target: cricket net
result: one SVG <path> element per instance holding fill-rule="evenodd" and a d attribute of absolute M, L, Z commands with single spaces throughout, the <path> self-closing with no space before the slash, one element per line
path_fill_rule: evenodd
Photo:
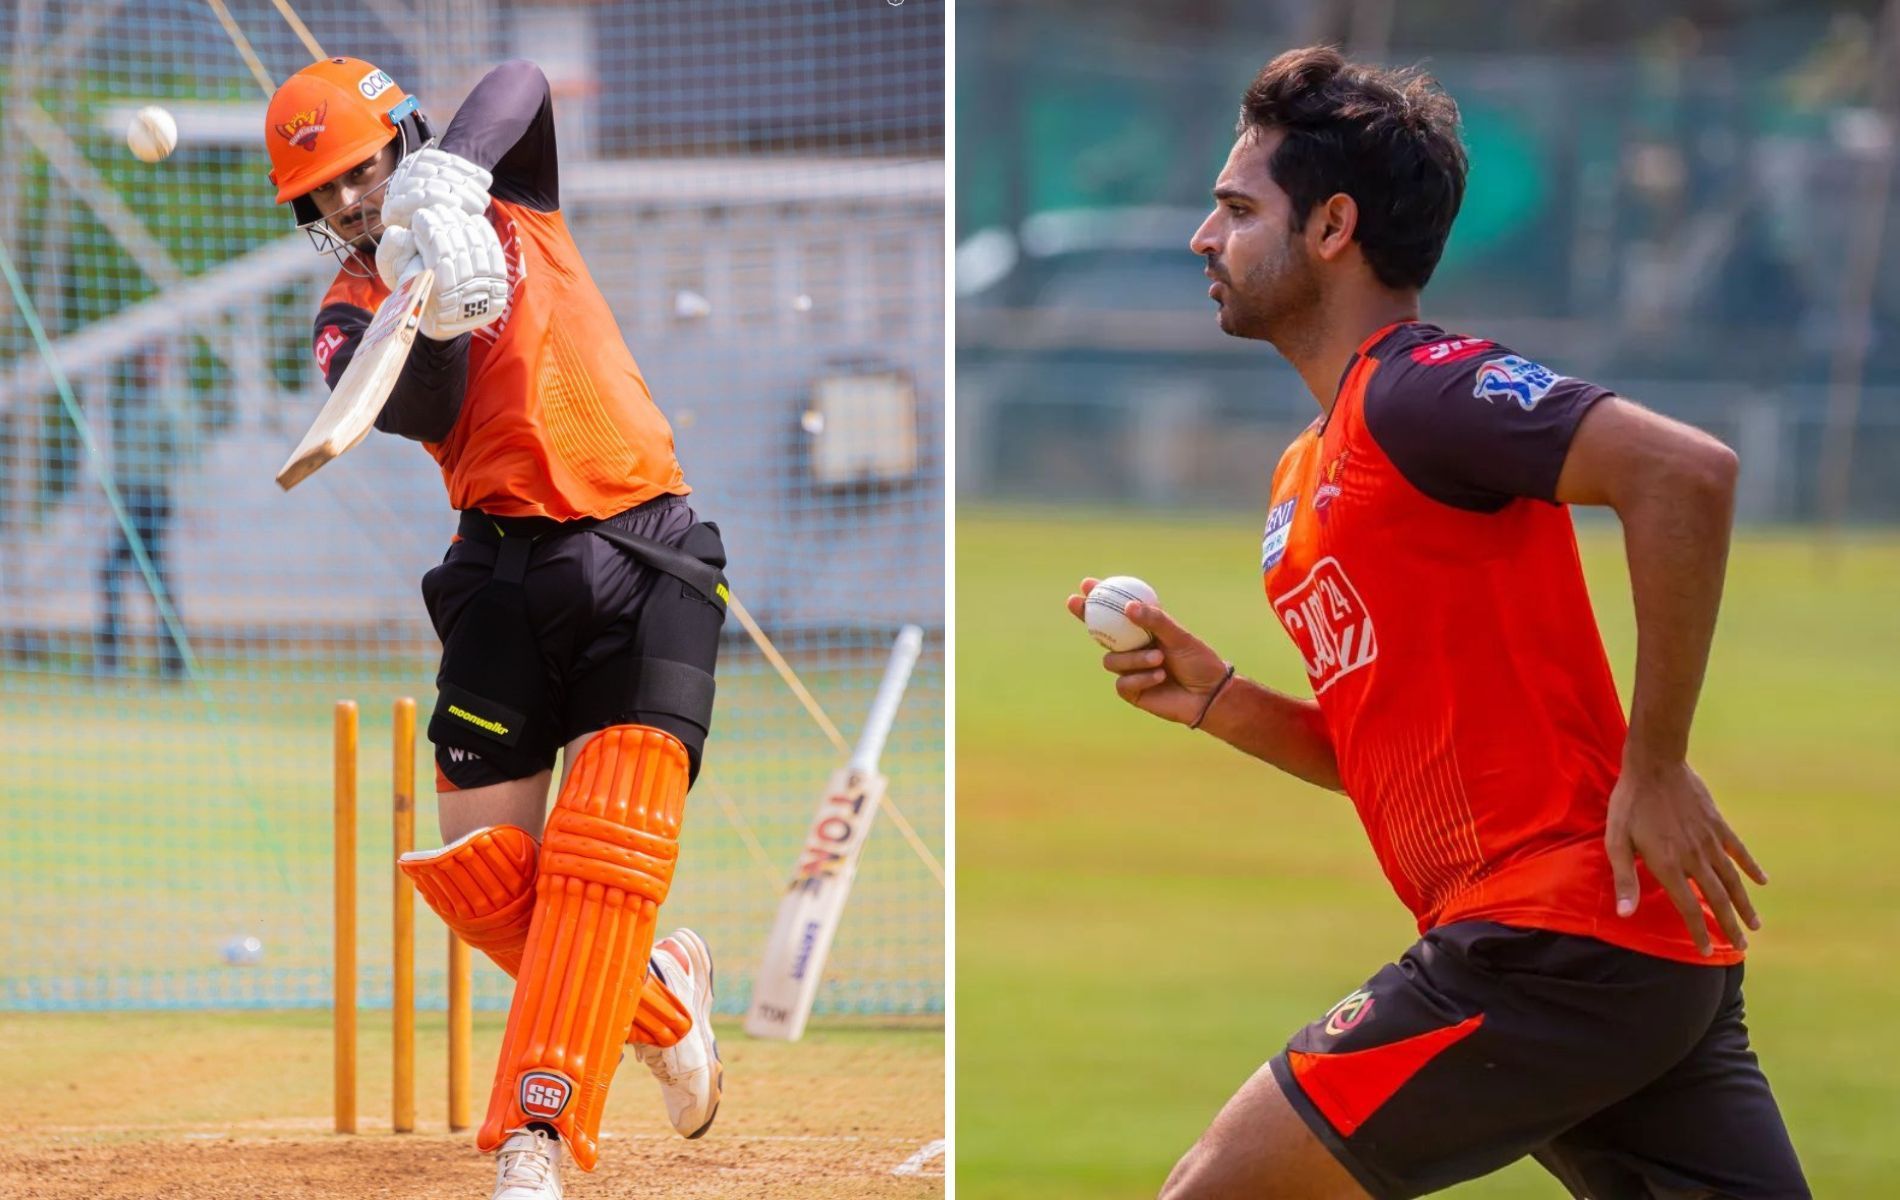
<path fill-rule="evenodd" d="M 270 478 L 325 396 L 310 353 L 311 319 L 335 261 L 317 256 L 270 197 L 263 142 L 265 90 L 323 52 L 368 58 L 419 98 L 438 131 L 485 69 L 510 56 L 535 59 L 554 86 L 566 217 L 676 435 L 698 510 L 723 528 L 734 589 L 845 734 L 862 722 L 895 631 L 914 621 L 928 638 L 885 759 L 892 797 L 921 840 L 874 829 L 818 1011 L 939 1014 L 943 1007 L 943 599 L 943 21 L 942 0 L 512 5 L 495 0 L 303 6 L 310 42 L 267 0 L 18 0 L 0 77 L 0 615 L 0 1008 L 290 1007 L 330 1003 L 330 704 L 353 696 L 363 709 L 359 887 L 361 994 L 370 1006 L 389 999 L 391 703 L 413 694 L 427 719 L 438 647 L 416 587 L 454 530 L 437 469 L 420 447 L 379 434 L 287 496 Z M 842 756 L 736 623 L 728 622 L 717 720 L 666 919 L 700 929 L 720 954 L 721 1010 L 739 1012 L 817 795 Z M 151 104 L 176 117 L 179 146 L 163 163 L 137 162 L 123 140 L 133 113 Z M 440 1006 L 445 982 L 443 932 L 419 919 L 418 997 Z M 427 744 L 419 748 L 419 845 L 436 845 Z M 477 1004 L 506 1007 L 505 977 L 480 964 Z"/>

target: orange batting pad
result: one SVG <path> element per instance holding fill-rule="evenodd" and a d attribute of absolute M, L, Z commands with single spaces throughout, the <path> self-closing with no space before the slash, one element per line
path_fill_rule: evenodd
<path fill-rule="evenodd" d="M 666 899 L 678 854 L 678 836 L 688 784 L 688 755 L 677 737 L 645 726 L 615 726 L 590 739 L 577 758 L 549 820 L 540 856 L 534 908 L 487 1115 L 476 1141 L 480 1149 L 494 1151 L 511 1131 L 537 1122 L 556 1130 L 583 1171 L 596 1165 L 598 1129 L 606 1097 L 635 1010 L 653 945 L 659 905 Z"/>
<path fill-rule="evenodd" d="M 406 853 L 398 862 L 427 904 L 465 943 L 486 953 L 511 978 L 517 977 L 531 922 L 539 848 L 530 834 L 518 827 L 504 825 L 481 828 L 436 851 Z M 691 1014 L 656 975 L 648 972 L 641 984 L 641 994 L 626 1041 L 673 1047 L 692 1027 Z"/>
<path fill-rule="evenodd" d="M 539 848 L 531 834 L 516 826 L 502 825 L 479 829 L 436 851 L 410 853 L 401 857 L 399 864 L 430 908 L 465 942 L 489 955 L 510 977 L 517 976 L 532 917 Z"/>

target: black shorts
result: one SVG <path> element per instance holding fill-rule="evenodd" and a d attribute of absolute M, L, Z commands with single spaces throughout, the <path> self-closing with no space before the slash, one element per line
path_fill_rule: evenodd
<path fill-rule="evenodd" d="M 1578 1197 L 1605 1200 L 1719 1197 L 1784 1200 L 1810 1195 L 1774 1098 L 1747 1040 L 1741 992 L 1743 968 L 1680 963 L 1618 948 L 1593 939 L 1477 921 L 1437 928 L 1289 1042 L 1270 1067 L 1292 1106 L 1362 1186 L 1378 1199 L 1425 1195 L 1532 1155 Z"/>
<path fill-rule="evenodd" d="M 421 581 L 424 600 L 444 649 L 437 681 L 438 705 L 429 729 L 440 773 L 452 788 L 471 788 L 523 778 L 551 768 L 562 745 L 576 737 L 618 724 L 649 724 L 682 738 L 697 774 L 710 715 L 710 690 L 724 608 L 598 535 L 558 528 L 551 522 L 508 522 L 517 544 L 532 540 L 517 587 L 494 587 L 502 552 L 497 541 L 460 537 Z M 682 496 L 663 496 L 602 522 L 723 566 L 725 558 L 716 527 L 700 521 Z M 686 706 L 653 700 L 651 683 L 667 673 L 704 676 L 708 692 L 703 713 L 673 711 Z"/>

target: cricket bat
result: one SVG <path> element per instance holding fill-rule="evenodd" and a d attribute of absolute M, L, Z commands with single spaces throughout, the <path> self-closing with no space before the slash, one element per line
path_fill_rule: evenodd
<path fill-rule="evenodd" d="M 755 983 L 752 1003 L 743 1026 L 751 1036 L 796 1041 L 802 1036 L 867 836 L 885 792 L 886 783 L 877 766 L 922 644 L 922 630 L 909 624 L 899 634 L 863 730 L 848 764 L 833 773 L 803 845 L 796 871 L 781 904 Z"/>
<path fill-rule="evenodd" d="M 379 308 L 364 333 L 354 355 L 313 424 L 277 474 L 276 481 L 286 492 L 361 441 L 373 426 L 410 355 L 424 308 L 433 296 L 435 271 L 425 269 L 404 277 Z"/>

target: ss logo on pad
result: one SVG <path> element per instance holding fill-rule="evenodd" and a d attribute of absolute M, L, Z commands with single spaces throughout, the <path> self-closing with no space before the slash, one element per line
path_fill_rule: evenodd
<path fill-rule="evenodd" d="M 519 1107 L 528 1116 L 552 1120 L 561 1114 L 572 1095 L 572 1085 L 566 1078 L 551 1072 L 537 1071 L 524 1074 L 519 1081 Z"/>

